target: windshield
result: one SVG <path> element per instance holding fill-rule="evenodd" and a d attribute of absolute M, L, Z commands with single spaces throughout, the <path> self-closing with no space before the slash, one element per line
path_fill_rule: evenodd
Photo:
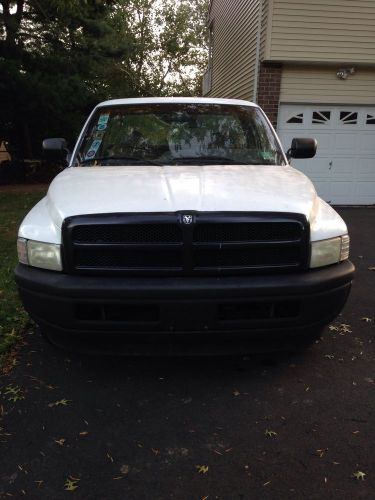
<path fill-rule="evenodd" d="M 285 165 L 284 156 L 271 129 L 259 109 L 249 106 L 194 103 L 155 103 L 145 104 L 100 107 L 91 119 L 79 148 L 74 164 L 81 166 L 131 165 L 138 164 L 173 165 L 186 164 L 236 164 L 259 165 Z"/>

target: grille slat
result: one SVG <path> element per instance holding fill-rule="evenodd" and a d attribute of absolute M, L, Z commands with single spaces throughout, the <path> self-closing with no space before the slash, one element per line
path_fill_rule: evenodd
<path fill-rule="evenodd" d="M 306 268 L 309 254 L 309 227 L 305 217 L 297 214 L 241 213 L 195 213 L 191 224 L 184 224 L 180 213 L 171 214 L 119 214 L 79 216 L 65 220 L 63 230 L 64 250 L 66 269 L 71 272 L 91 274 L 111 273 L 149 275 L 198 275 L 249 274 L 260 271 L 269 272 L 281 272 L 285 270 L 297 270 Z"/>

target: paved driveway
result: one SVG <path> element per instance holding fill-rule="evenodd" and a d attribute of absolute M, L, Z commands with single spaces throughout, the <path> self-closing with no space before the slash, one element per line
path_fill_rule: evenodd
<path fill-rule="evenodd" d="M 352 259 L 357 267 L 356 280 L 348 304 L 332 330 L 326 329 L 323 339 L 304 353 L 269 364 L 258 358 L 242 359 L 102 359 L 75 355 L 71 357 L 44 344 L 37 333 L 28 334 L 17 365 L 11 374 L 2 378 L 0 403 L 0 498 L 59 498 L 154 500 L 179 499 L 329 499 L 374 498 L 375 484 L 374 422 L 375 378 L 375 272 L 367 269 L 375 264 L 375 209 L 341 209 L 341 213 L 349 224 L 352 237 Z M 365 473 L 364 480 L 351 477 L 357 471 Z"/>

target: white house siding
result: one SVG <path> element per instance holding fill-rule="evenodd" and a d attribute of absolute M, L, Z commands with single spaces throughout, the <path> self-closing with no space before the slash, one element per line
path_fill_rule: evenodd
<path fill-rule="evenodd" d="M 328 62 L 344 62 L 350 64 L 364 64 L 375 65 L 375 0 L 269 0 L 271 21 L 269 25 L 265 58 L 271 61 Z"/>
<path fill-rule="evenodd" d="M 213 0 L 211 7 L 209 20 L 213 23 L 214 29 L 213 57 L 211 90 L 206 95 L 214 97 L 237 98 L 249 100 L 253 100 L 256 75 L 256 65 L 258 22 L 260 0 Z"/>
<path fill-rule="evenodd" d="M 260 61 L 263 61 L 265 59 L 266 51 L 267 38 L 269 29 L 269 20 L 270 22 L 269 13 L 269 0 L 261 0 L 261 28 L 260 51 Z"/>
<path fill-rule="evenodd" d="M 354 75 L 349 75 L 346 80 L 339 80 L 336 75 L 339 66 L 326 67 L 308 66 L 296 66 L 284 65 L 282 75 L 280 97 L 280 102 L 289 103 L 307 103 L 350 104 L 375 105 L 375 69 L 356 69 Z"/>

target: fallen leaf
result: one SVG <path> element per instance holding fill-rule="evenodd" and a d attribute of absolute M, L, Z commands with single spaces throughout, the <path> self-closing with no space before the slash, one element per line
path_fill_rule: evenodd
<path fill-rule="evenodd" d="M 334 355 L 330 354 L 326 354 L 325 356 L 324 354 L 324 357 L 331 360 L 334 359 Z"/>
<path fill-rule="evenodd" d="M 322 458 L 323 458 L 323 457 L 328 450 L 328 448 L 324 449 L 317 449 L 316 451 L 319 457 Z"/>
<path fill-rule="evenodd" d="M 157 449 L 151 448 L 151 450 L 154 454 L 156 456 L 160 454 L 160 451 Z"/>
<path fill-rule="evenodd" d="M 265 432 L 265 436 L 270 437 L 274 437 L 278 435 L 277 432 L 270 430 L 266 430 Z"/>
<path fill-rule="evenodd" d="M 330 325 L 329 328 L 330 331 L 339 331 L 339 327 L 332 325 Z"/>
<path fill-rule="evenodd" d="M 127 475 L 129 472 L 129 466 L 125 464 L 120 467 L 120 471 L 122 475 Z"/>
<path fill-rule="evenodd" d="M 62 399 L 48 404 L 49 407 L 62 406 L 67 406 L 71 401 L 72 400 Z"/>
<path fill-rule="evenodd" d="M 372 318 L 367 317 L 363 317 L 362 316 L 361 321 L 365 321 L 364 322 L 368 323 L 372 322 Z"/>
<path fill-rule="evenodd" d="M 88 435 L 88 431 L 83 431 L 79 433 L 79 436 L 84 436 Z"/>
<path fill-rule="evenodd" d="M 205 465 L 197 465 L 195 466 L 198 471 L 198 473 L 203 474 L 207 474 L 207 473 L 209 469 L 209 467 Z"/>
<path fill-rule="evenodd" d="M 366 475 L 364 472 L 360 471 L 357 471 L 353 473 L 352 476 L 353 477 L 357 480 L 361 480 L 363 481 Z"/>
<path fill-rule="evenodd" d="M 62 438 L 58 440 L 54 440 L 55 442 L 56 443 L 60 445 L 61 446 L 63 446 L 66 440 L 65 438 Z"/>
<path fill-rule="evenodd" d="M 350 329 L 350 325 L 346 324 L 342 324 L 338 325 L 340 326 L 340 333 L 352 333 L 352 330 Z"/>
<path fill-rule="evenodd" d="M 80 479 L 69 476 L 66 481 L 64 486 L 66 491 L 73 491 L 77 489 L 78 487 L 78 483 L 80 480 Z"/>
<path fill-rule="evenodd" d="M 7 400 L 14 403 L 20 400 L 21 400 L 25 399 L 22 388 L 18 386 L 14 385 L 10 385 L 6 386 L 3 392 L 4 396 L 7 396 Z"/>
<path fill-rule="evenodd" d="M 109 457 L 109 459 L 113 464 L 114 460 L 113 457 L 108 453 L 106 455 L 108 459 Z"/>

